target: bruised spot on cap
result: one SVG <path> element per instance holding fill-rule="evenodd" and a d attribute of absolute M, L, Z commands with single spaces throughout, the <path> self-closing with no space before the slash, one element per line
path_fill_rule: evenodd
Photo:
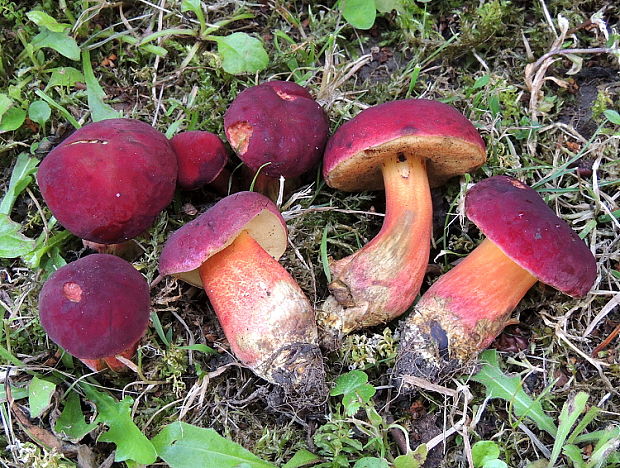
<path fill-rule="evenodd" d="M 279 89 L 275 89 L 276 94 L 282 99 L 288 101 L 292 101 L 296 100 L 299 96 L 296 96 L 288 94 Z"/>
<path fill-rule="evenodd" d="M 82 290 L 80 286 L 76 283 L 72 282 L 68 282 L 63 285 L 63 294 L 69 301 L 74 302 L 80 302 L 82 297 Z"/>
<path fill-rule="evenodd" d="M 519 181 L 515 179 L 510 179 L 510 183 L 515 187 L 519 189 L 527 189 L 528 187 L 526 185 Z"/>
<path fill-rule="evenodd" d="M 238 122 L 230 126 L 227 130 L 227 135 L 228 139 L 231 144 L 239 154 L 243 154 L 248 150 L 249 142 L 253 132 L 253 127 L 248 122 L 242 121 L 243 122 Z"/>

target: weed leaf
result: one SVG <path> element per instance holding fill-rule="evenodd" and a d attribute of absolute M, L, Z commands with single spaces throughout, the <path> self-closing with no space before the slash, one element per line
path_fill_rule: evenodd
<path fill-rule="evenodd" d="M 12 107 L 5 112 L 0 122 L 0 132 L 4 132 L 13 131 L 19 128 L 23 123 L 26 117 L 26 111 L 18 107 Z"/>
<path fill-rule="evenodd" d="M 83 73 L 79 70 L 73 67 L 59 67 L 50 70 L 52 74 L 46 86 L 46 89 L 51 87 L 60 86 L 74 86 L 78 82 L 83 82 L 84 78 Z"/>
<path fill-rule="evenodd" d="M 225 71 L 233 75 L 247 73 L 255 73 L 266 68 L 269 62 L 269 58 L 265 50 L 261 41 L 252 37 L 245 33 L 238 32 L 224 37 L 212 37 L 218 43 L 218 52 L 222 58 L 222 66 Z"/>
<path fill-rule="evenodd" d="M 620 114 L 616 111 L 607 109 L 603 113 L 608 120 L 613 123 L 613 124 L 620 125 Z"/>
<path fill-rule="evenodd" d="M 426 444 L 420 444 L 415 450 L 408 453 L 404 455 L 397 457 L 394 461 L 394 468 L 419 468 L 423 465 L 426 460 L 428 453 L 428 449 Z"/>
<path fill-rule="evenodd" d="M 401 13 L 405 12 L 404 4 L 404 0 L 375 0 L 375 5 L 377 10 L 382 13 L 388 13 L 395 10 Z"/>
<path fill-rule="evenodd" d="M 482 369 L 471 379 L 482 384 L 486 387 L 487 397 L 492 398 L 499 398 L 508 402 L 512 405 L 515 415 L 520 418 L 526 417 L 534 421 L 539 428 L 549 433 L 550 435 L 555 436 L 557 429 L 552 418 L 545 414 L 539 401 L 532 400 L 523 390 L 519 376 L 508 377 L 503 373 L 499 367 L 497 352 L 492 349 L 481 354 L 481 360 L 483 364 Z"/>
<path fill-rule="evenodd" d="M 28 18 L 40 27 L 43 27 L 53 32 L 62 32 L 71 26 L 68 24 L 62 23 L 58 23 L 56 19 L 44 12 L 39 10 L 32 10 L 26 14 Z"/>
<path fill-rule="evenodd" d="M 11 106 L 12 106 L 13 102 L 6 94 L 0 94 L 0 118 L 8 111 Z"/>
<path fill-rule="evenodd" d="M 378 458 L 374 457 L 365 457 L 360 459 L 355 463 L 354 468 L 389 468 L 388 463 L 383 459 Z"/>
<path fill-rule="evenodd" d="M 201 467 L 236 468 L 240 466 L 246 466 L 250 468 L 274 468 L 274 466 L 262 460 L 238 444 L 222 437 L 214 429 L 206 429 L 181 422 L 175 422 L 165 427 L 152 441 L 159 457 L 163 460 L 172 468 L 197 468 Z"/>
<path fill-rule="evenodd" d="M 116 444 L 115 461 L 131 460 L 143 464 L 152 464 L 158 456 L 153 445 L 134 423 L 131 417 L 131 407 L 134 399 L 126 397 L 121 401 L 117 401 L 111 396 L 105 393 L 97 391 L 93 386 L 85 383 L 79 383 L 87 398 L 95 403 L 98 413 L 95 422 L 104 424 L 108 427 L 108 431 L 101 434 L 98 441 L 109 442 Z"/>
<path fill-rule="evenodd" d="M 63 434 L 68 438 L 75 442 L 80 440 L 98 425 L 94 423 L 89 424 L 85 422 L 85 418 L 81 408 L 79 395 L 75 392 L 71 391 L 66 399 L 64 408 L 61 414 L 56 421 L 54 428 L 55 433 Z"/>
<path fill-rule="evenodd" d="M 318 456 L 309 451 L 305 449 L 300 449 L 284 466 L 283 464 L 282 468 L 299 468 L 317 463 L 320 459 Z"/>
<path fill-rule="evenodd" d="M 80 59 L 80 49 L 74 39 L 65 33 L 59 32 L 54 32 L 44 28 L 38 35 L 33 38 L 31 43 L 35 50 L 43 48 L 50 48 L 56 51 L 62 55 L 72 60 L 76 61 Z"/>
<path fill-rule="evenodd" d="M 121 114 L 108 105 L 104 103 L 103 99 L 106 95 L 95 77 L 90 60 L 90 55 L 88 51 L 82 51 L 82 60 L 83 72 L 87 88 L 88 105 L 92 115 L 92 120 L 95 122 L 102 120 L 117 118 L 121 117 Z"/>
<path fill-rule="evenodd" d="M 12 172 L 8 188 L 0 204 L 0 213 L 9 215 L 16 200 L 19 195 L 33 180 L 32 176 L 35 172 L 39 161 L 35 158 L 29 156 L 25 153 L 21 153 L 16 159 L 15 165 Z"/>
<path fill-rule="evenodd" d="M 344 395 L 353 392 L 358 388 L 368 382 L 368 377 L 366 373 L 358 370 L 354 370 L 340 376 L 336 379 L 335 386 L 330 390 L 330 395 L 333 396 Z"/>
<path fill-rule="evenodd" d="M 28 392 L 30 414 L 31 418 L 35 418 L 41 415 L 45 409 L 49 406 L 52 396 L 56 388 L 56 384 L 36 377 L 33 377 L 29 385 Z"/>
<path fill-rule="evenodd" d="M 589 396 L 586 392 L 580 392 L 567 401 L 563 406 L 559 419 L 559 424 L 553 447 L 552 453 L 550 458 L 549 467 L 553 467 L 560 455 L 563 446 L 573 426 L 584 410 Z"/>
<path fill-rule="evenodd" d="M 37 123 L 42 127 L 43 127 L 46 121 L 50 118 L 51 114 L 51 109 L 49 105 L 44 101 L 40 100 L 36 100 L 30 104 L 28 112 L 29 118 L 33 121 Z"/>
<path fill-rule="evenodd" d="M 341 7 L 343 16 L 348 23 L 355 28 L 365 30 L 370 29 L 374 24 L 376 17 L 376 9 L 375 0 L 342 0 Z"/>
<path fill-rule="evenodd" d="M 491 441 L 477 441 L 472 447 L 472 457 L 475 468 L 482 467 L 487 461 L 491 460 L 498 459 L 500 454 L 500 450 L 498 446 L 495 442 Z"/>
<path fill-rule="evenodd" d="M 17 258 L 30 252 L 34 247 L 35 241 L 25 236 L 20 232 L 22 227 L 19 223 L 13 221 L 6 215 L 0 212 L 0 258 Z"/>

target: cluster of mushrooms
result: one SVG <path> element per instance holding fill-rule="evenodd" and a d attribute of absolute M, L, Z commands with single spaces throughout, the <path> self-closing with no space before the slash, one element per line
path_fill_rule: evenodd
<path fill-rule="evenodd" d="M 317 402 L 325 398 L 326 388 L 321 347 L 332 350 L 347 333 L 389 322 L 408 310 L 418 295 L 429 259 L 432 224 L 431 188 L 444 183 L 447 179 L 479 168 L 486 160 L 486 146 L 472 123 L 451 106 L 433 100 L 411 99 L 390 102 L 365 109 L 328 137 L 328 118 L 306 89 L 293 83 L 273 81 L 246 89 L 234 101 L 224 117 L 226 138 L 252 176 L 259 172 L 257 186 L 262 193 L 243 191 L 227 196 L 169 236 L 161 253 L 159 270 L 205 290 L 235 356 L 260 377 L 283 388 L 286 393 Z M 98 121 L 79 129 L 49 153 L 39 168 L 38 181 L 43 197 L 59 222 L 97 251 L 59 269 L 47 280 L 40 294 L 40 321 L 50 338 L 93 370 L 124 370 L 148 325 L 150 297 L 146 280 L 132 265 L 118 256 L 131 239 L 145 232 L 173 197 L 176 186 L 187 191 L 207 185 L 224 194 L 236 184 L 226 167 L 229 153 L 219 137 L 206 131 L 181 132 L 170 140 L 147 124 L 129 118 Z M 559 219 L 534 190 L 513 178 L 498 175 L 477 183 L 466 195 L 465 212 L 487 239 L 425 292 L 400 327 L 401 341 L 393 376 L 416 375 L 437 382 L 450 371 L 474 359 L 501 332 L 520 299 L 539 280 L 575 298 L 587 294 L 596 279 L 596 261 L 587 246 L 563 220 Z M 359 251 L 330 264 L 332 280 L 329 286 L 330 295 L 316 312 L 295 280 L 278 261 L 287 248 L 287 225 L 272 199 L 281 176 L 289 182 L 316 166 L 323 156 L 323 175 L 329 186 L 344 191 L 385 190 L 386 210 L 383 226 L 377 236 Z"/>

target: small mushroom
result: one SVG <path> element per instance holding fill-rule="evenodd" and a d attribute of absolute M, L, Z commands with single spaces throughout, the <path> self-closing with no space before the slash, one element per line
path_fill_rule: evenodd
<path fill-rule="evenodd" d="M 37 177 L 42 196 L 53 214 L 64 227 L 77 236 L 95 244 L 119 244 L 138 236 L 150 226 L 156 217 L 171 201 L 175 190 L 177 171 L 176 157 L 166 137 L 148 124 L 133 119 L 110 119 L 89 124 L 76 131 L 50 152 L 40 165 Z"/>
<path fill-rule="evenodd" d="M 40 321 L 43 328 L 51 339 L 70 354 L 78 358 L 95 372 L 108 367 L 115 371 L 126 370 L 126 366 L 115 357 L 120 355 L 128 360 L 132 357 L 148 325 L 150 301 L 149 287 L 145 279 L 131 264 L 116 256 L 104 254 L 92 254 L 62 267 L 52 274 L 42 288 L 39 298 Z"/>
<path fill-rule="evenodd" d="M 225 167 L 228 161 L 228 151 L 218 136 L 210 132 L 204 131 L 187 131 L 175 135 L 170 142 L 177 157 L 178 169 L 177 185 L 183 190 L 195 190 L 207 185 L 212 185 L 220 194 L 227 194 L 230 173 Z"/>
<path fill-rule="evenodd" d="M 479 351 L 485 349 L 506 326 L 511 313 L 529 289 L 539 280 L 573 297 L 582 297 L 588 293 L 595 281 L 597 274 L 595 258 L 586 245 L 572 229 L 551 210 L 534 190 L 514 178 L 503 176 L 494 176 L 478 183 L 466 194 L 465 205 L 466 215 L 487 237 L 479 246 L 454 268 L 438 279 L 416 304 L 415 309 L 402 326 L 400 347 L 395 372 L 396 377 L 408 374 L 435 380 L 476 357 Z"/>
<path fill-rule="evenodd" d="M 315 403 L 323 399 L 326 391 L 322 357 L 317 343 L 318 339 L 314 310 L 301 289 L 291 276 L 277 261 L 287 248 L 287 232 L 285 222 L 274 204 L 265 196 L 252 192 L 239 192 L 223 199 L 197 218 L 173 233 L 164 246 L 161 254 L 159 268 L 162 275 L 173 275 L 195 286 L 204 287 L 235 356 L 262 378 L 283 388 L 287 394 Z"/>
<path fill-rule="evenodd" d="M 322 108 L 305 88 L 294 83 L 281 81 L 271 81 L 246 89 L 238 95 L 225 114 L 224 121 L 226 137 L 239 158 L 254 172 L 263 166 L 260 173 L 267 178 L 260 181 L 264 193 L 272 193 L 279 177 L 295 178 L 307 172 L 319 162 L 328 136 L 328 120 Z"/>
<path fill-rule="evenodd" d="M 486 158 L 485 145 L 473 125 L 454 108 L 436 101 L 411 99 L 390 102 L 366 109 L 339 128 L 328 142 L 324 158 L 323 174 L 329 186 L 346 191 L 376 190 L 385 189 L 386 211 L 384 223 L 378 235 L 360 250 L 345 258 L 330 263 L 332 281 L 329 287 L 331 295 L 324 304 L 319 319 L 324 330 L 326 347 L 334 347 L 341 335 L 356 330 L 385 323 L 404 313 L 414 300 L 420 288 L 428 262 L 432 224 L 432 205 L 429 185 L 436 186 L 453 176 L 472 171 L 484 163 Z"/>

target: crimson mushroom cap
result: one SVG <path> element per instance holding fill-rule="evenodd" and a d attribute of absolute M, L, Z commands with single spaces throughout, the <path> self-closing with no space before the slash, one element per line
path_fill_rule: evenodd
<path fill-rule="evenodd" d="M 225 114 L 224 121 L 226 137 L 245 164 L 255 171 L 264 164 L 271 162 L 261 170 L 266 175 L 272 177 L 296 177 L 310 170 L 320 160 L 328 135 L 328 121 L 325 112 L 305 88 L 294 83 L 279 81 L 272 81 L 246 89 L 237 96 Z"/>
<path fill-rule="evenodd" d="M 116 256 L 105 254 L 93 254 L 66 265 L 54 272 L 43 286 L 39 298 L 40 320 L 43 327 L 51 339 L 72 355 L 81 359 L 98 359 L 115 356 L 134 344 L 142 337 L 148 325 L 150 300 L 149 287 L 143 276 L 129 263 Z"/>
<path fill-rule="evenodd" d="M 210 183 L 222 172 L 228 160 L 228 151 L 218 136 L 210 132 L 204 131 L 189 131 L 176 134 L 170 142 L 177 157 L 178 169 L 177 183 L 180 188 L 186 190 L 194 190 Z"/>
<path fill-rule="evenodd" d="M 287 231 L 286 224 L 274 203 L 263 195 L 253 192 L 239 192 L 222 199 L 205 212 L 173 233 L 165 243 L 160 257 L 159 268 L 161 275 L 174 275 L 198 287 L 202 287 L 202 282 L 197 270 L 206 260 L 232 243 L 241 231 L 245 230 L 272 256 L 277 259 L 283 254 L 287 246 Z"/>
<path fill-rule="evenodd" d="M 595 281 L 597 274 L 596 262 L 594 256 L 577 234 L 565 221 L 557 217 L 535 190 L 515 179 L 507 176 L 494 176 L 479 182 L 468 191 L 465 200 L 465 211 L 469 219 L 512 260 L 541 281 L 573 297 L 581 297 L 588 293 Z"/>
<path fill-rule="evenodd" d="M 81 238 L 98 243 L 111 244 L 123 242 L 140 234 L 150 226 L 156 217 L 172 200 L 176 184 L 177 168 L 176 157 L 166 137 L 148 124 L 133 119 L 110 119 L 89 124 L 76 131 L 48 154 L 40 166 L 37 177 L 42 195 L 54 215 L 65 228 Z"/>
<path fill-rule="evenodd" d="M 323 176 L 331 187 L 347 191 L 368 190 L 378 190 L 384 188 L 381 167 L 384 159 L 400 152 L 412 153 L 427 159 L 429 164 L 427 168 L 431 186 L 438 186 L 450 177 L 472 171 L 482 165 L 486 159 L 486 146 L 472 123 L 453 107 L 437 101 L 422 99 L 405 99 L 385 103 L 366 109 L 340 127 L 328 141 L 324 155 Z"/>

